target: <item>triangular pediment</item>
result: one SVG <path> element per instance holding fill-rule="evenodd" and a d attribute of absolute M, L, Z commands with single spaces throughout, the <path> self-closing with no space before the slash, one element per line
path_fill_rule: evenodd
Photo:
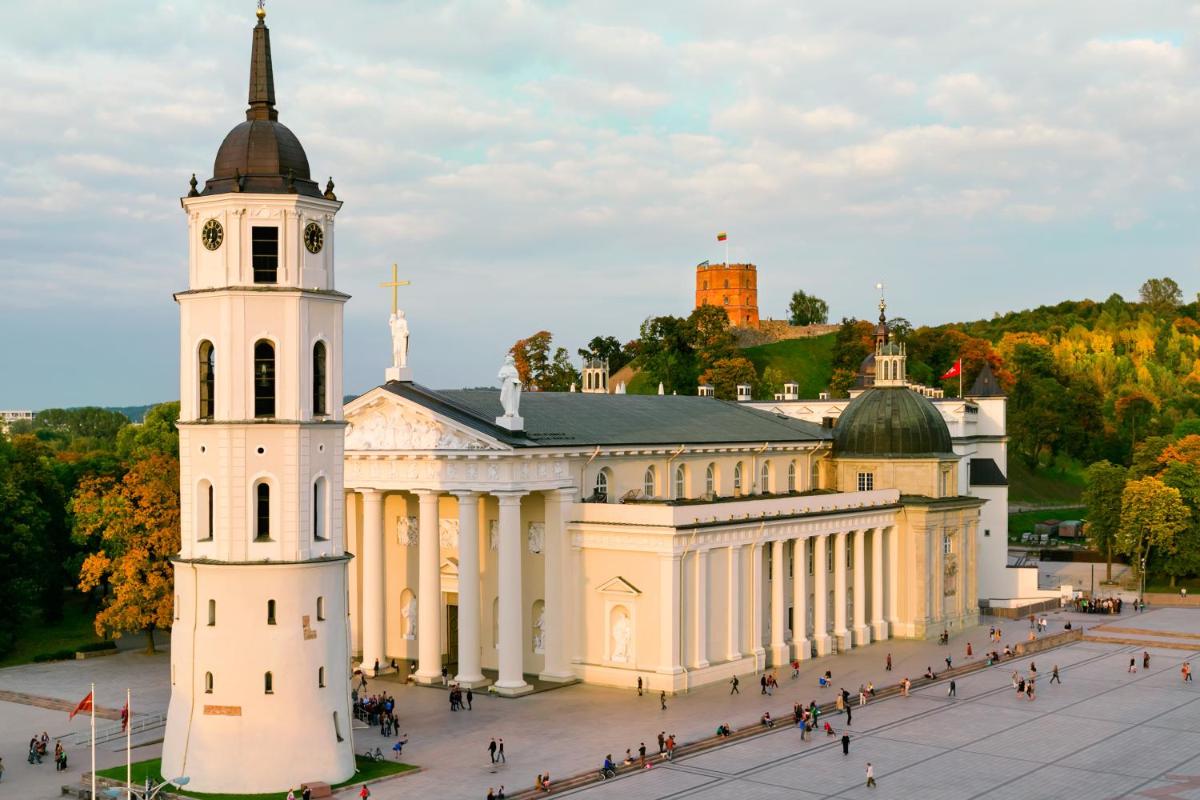
<path fill-rule="evenodd" d="M 459 573 L 459 563 L 457 559 L 452 557 L 449 557 L 443 560 L 440 569 L 440 574 L 444 576 L 457 577 Z"/>
<path fill-rule="evenodd" d="M 347 425 L 345 436 L 345 451 L 461 451 L 506 450 L 511 449 L 492 438 L 457 422 L 382 389 L 375 389 L 353 401 L 344 408 Z"/>
<path fill-rule="evenodd" d="M 597 587 L 598 592 L 618 595 L 631 596 L 636 596 L 642 593 L 639 589 L 620 576 L 615 576 Z"/>

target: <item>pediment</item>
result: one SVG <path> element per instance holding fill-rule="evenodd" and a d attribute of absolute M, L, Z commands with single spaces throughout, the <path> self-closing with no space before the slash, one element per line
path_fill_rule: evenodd
<path fill-rule="evenodd" d="M 444 576 L 453 577 L 457 577 L 459 573 L 459 564 L 458 559 L 451 557 L 443 559 L 440 569 L 440 574 Z"/>
<path fill-rule="evenodd" d="M 426 409 L 386 393 L 381 393 L 376 397 L 360 404 L 358 400 L 346 409 L 345 450 L 350 451 L 402 451 L 407 450 L 428 451 L 433 450 L 470 451 L 507 449 L 494 440 Z"/>
<path fill-rule="evenodd" d="M 642 592 L 622 577 L 620 576 L 615 576 L 597 587 L 598 592 L 617 595 L 628 596 L 639 596 Z"/>

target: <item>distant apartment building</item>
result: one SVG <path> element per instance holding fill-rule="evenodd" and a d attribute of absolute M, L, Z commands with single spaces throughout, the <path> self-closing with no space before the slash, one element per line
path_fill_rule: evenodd
<path fill-rule="evenodd" d="M 30 410 L 0 410 L 0 430 L 7 432 L 13 422 L 28 421 L 32 422 L 34 417 L 34 412 Z"/>

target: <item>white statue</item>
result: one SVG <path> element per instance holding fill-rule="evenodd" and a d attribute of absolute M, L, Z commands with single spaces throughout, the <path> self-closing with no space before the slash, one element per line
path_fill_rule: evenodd
<path fill-rule="evenodd" d="M 629 616 L 623 610 L 618 612 L 617 617 L 613 624 L 612 634 L 613 640 L 611 661 L 628 662 L 631 633 Z"/>
<path fill-rule="evenodd" d="M 541 554 L 544 548 L 545 526 L 545 522 L 530 522 L 528 526 L 527 545 L 528 552 L 532 555 Z"/>
<path fill-rule="evenodd" d="M 391 314 L 389 321 L 391 333 L 394 364 L 395 368 L 401 369 L 407 367 L 407 354 L 409 339 L 409 329 L 403 310 L 398 310 Z"/>
<path fill-rule="evenodd" d="M 535 652 L 540 653 L 544 652 L 544 610 L 541 610 L 533 626 L 533 647 Z"/>
<path fill-rule="evenodd" d="M 519 417 L 519 405 L 522 386 L 513 355 L 510 353 L 507 357 L 504 365 L 499 372 L 498 377 L 501 383 L 501 393 L 500 398 L 505 417 Z"/>
<path fill-rule="evenodd" d="M 418 617 L 417 612 L 417 601 L 415 596 L 410 598 L 407 604 L 401 608 L 402 625 L 405 638 L 411 640 L 416 639 Z"/>

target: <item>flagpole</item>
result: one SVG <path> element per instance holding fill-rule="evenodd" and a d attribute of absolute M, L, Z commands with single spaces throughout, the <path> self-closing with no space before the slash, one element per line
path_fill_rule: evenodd
<path fill-rule="evenodd" d="M 959 399 L 963 399 L 963 374 L 961 360 L 960 356 L 959 363 Z"/>
<path fill-rule="evenodd" d="M 96 774 L 95 751 L 95 694 L 94 683 L 92 683 L 90 694 L 91 698 L 90 709 L 91 771 L 91 789 L 90 800 L 95 800 L 96 796 Z"/>
<path fill-rule="evenodd" d="M 126 734 L 127 764 L 127 800 L 132 800 L 131 759 L 131 719 L 132 715 L 131 710 L 131 691 L 127 686 L 127 699 L 125 709 L 125 717 L 124 721 Z"/>

